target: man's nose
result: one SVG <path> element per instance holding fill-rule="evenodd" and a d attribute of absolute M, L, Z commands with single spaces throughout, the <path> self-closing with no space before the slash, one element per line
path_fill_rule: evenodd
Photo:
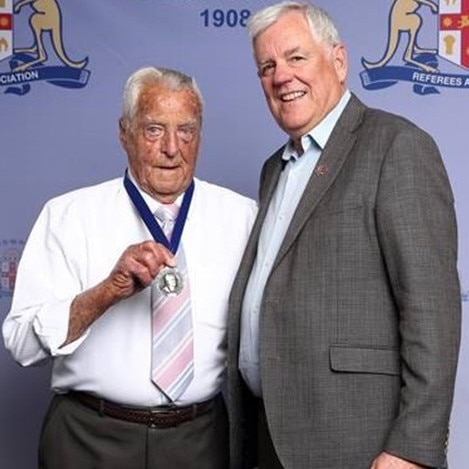
<path fill-rule="evenodd" d="M 275 67 L 273 75 L 273 81 L 276 85 L 281 84 L 287 82 L 291 80 L 293 75 L 291 67 L 289 66 L 287 62 L 278 62 Z"/>
<path fill-rule="evenodd" d="M 176 131 L 169 130 L 164 133 L 162 149 L 168 156 L 175 156 L 178 152 L 179 148 L 179 144 L 178 137 Z"/>

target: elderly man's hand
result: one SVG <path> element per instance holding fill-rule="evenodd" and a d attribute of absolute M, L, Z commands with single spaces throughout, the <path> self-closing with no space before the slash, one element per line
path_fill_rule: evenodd
<path fill-rule="evenodd" d="M 151 284 L 160 269 L 166 265 L 175 266 L 175 259 L 169 250 L 162 245 L 152 241 L 146 241 L 141 243 L 129 246 L 120 257 L 106 282 L 109 288 L 114 292 L 116 301 L 126 298 L 141 290 Z"/>
<path fill-rule="evenodd" d="M 61 347 L 63 347 L 72 342 L 82 335 L 86 329 L 110 307 L 117 302 L 129 297 L 150 285 L 160 269 L 166 265 L 175 266 L 176 260 L 170 251 L 162 245 L 152 241 L 147 241 L 129 246 L 123 253 L 107 278 L 97 285 L 77 295 L 73 301 L 70 308 L 69 326 L 67 336 Z"/>

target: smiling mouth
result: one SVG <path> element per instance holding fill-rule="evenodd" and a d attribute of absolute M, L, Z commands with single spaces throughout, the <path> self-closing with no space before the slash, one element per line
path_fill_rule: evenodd
<path fill-rule="evenodd" d="M 304 91 L 296 91 L 288 93 L 287 93 L 280 95 L 280 100 L 283 102 L 289 102 L 294 101 L 304 96 L 307 93 Z"/>

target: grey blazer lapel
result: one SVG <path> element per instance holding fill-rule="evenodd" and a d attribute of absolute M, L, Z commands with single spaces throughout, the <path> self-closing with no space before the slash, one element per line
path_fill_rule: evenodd
<path fill-rule="evenodd" d="M 339 173 L 356 140 L 356 130 L 361 124 L 366 107 L 353 94 L 334 128 L 300 200 L 277 256 L 274 267 L 279 263 L 291 247 L 302 228 L 318 204 Z"/>

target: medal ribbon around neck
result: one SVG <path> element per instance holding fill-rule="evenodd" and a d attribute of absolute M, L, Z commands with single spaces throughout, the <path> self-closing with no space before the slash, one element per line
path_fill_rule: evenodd
<path fill-rule="evenodd" d="M 128 171 L 126 168 L 124 179 L 124 186 L 130 198 L 138 212 L 154 239 L 156 241 L 162 244 L 167 248 L 175 255 L 177 251 L 180 241 L 194 191 L 194 181 L 192 180 L 189 186 L 186 190 L 183 199 L 174 227 L 170 240 L 168 240 L 162 229 L 147 205 L 137 188 L 130 179 L 128 175 Z"/>

